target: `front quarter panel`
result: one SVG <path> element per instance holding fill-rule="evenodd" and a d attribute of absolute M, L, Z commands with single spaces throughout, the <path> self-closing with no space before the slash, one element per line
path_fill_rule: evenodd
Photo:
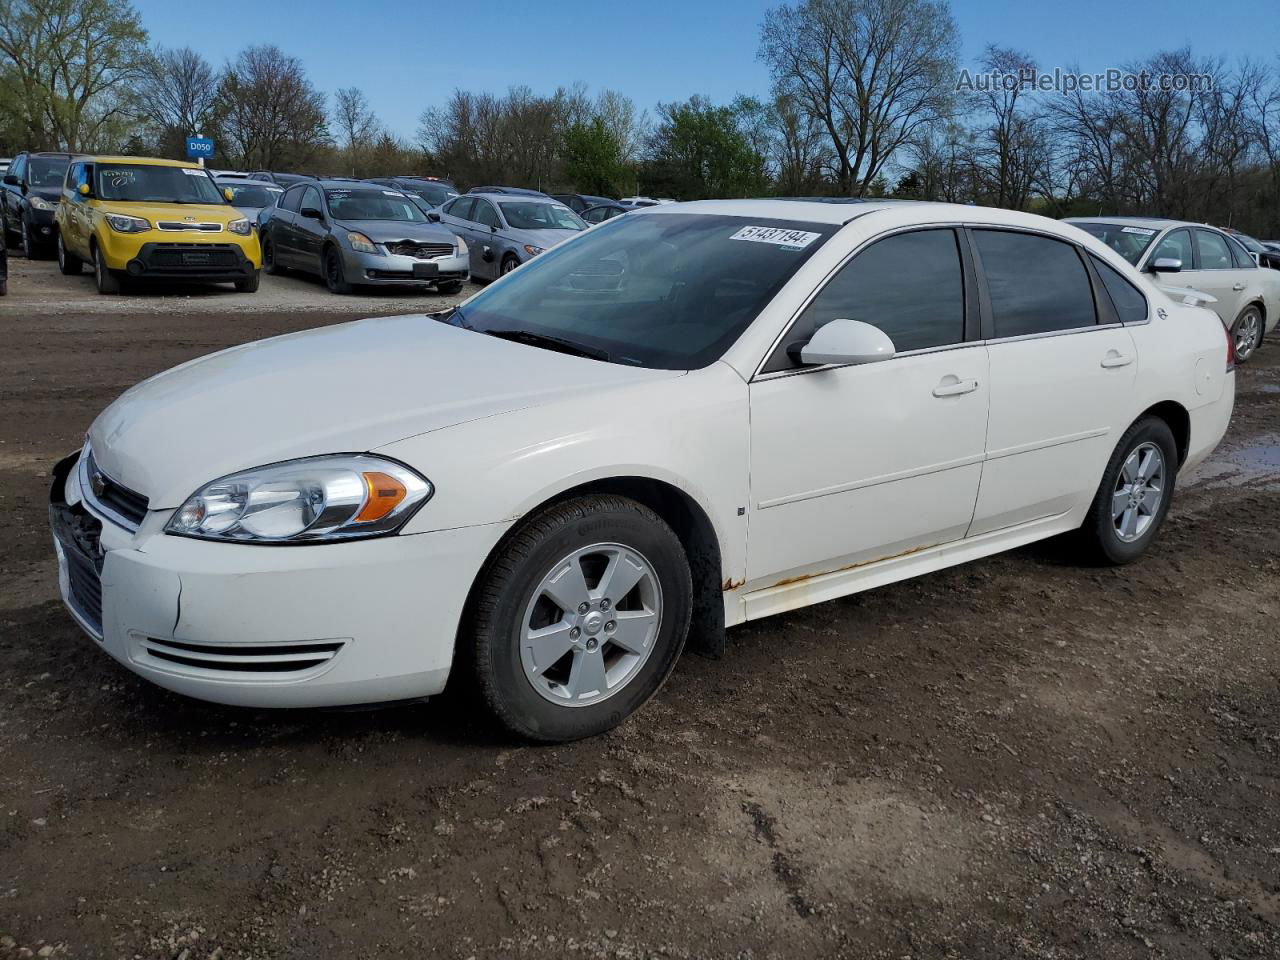
<path fill-rule="evenodd" d="M 702 370 L 659 378 L 450 427 L 392 443 L 376 450 L 415 467 L 433 482 L 435 494 L 402 532 L 410 534 L 487 524 L 495 525 L 495 543 L 509 521 L 521 518 L 563 492 L 594 481 L 622 477 L 643 477 L 668 483 L 691 497 L 706 513 L 718 536 L 725 580 L 741 580 L 745 570 L 745 543 L 747 526 L 749 421 L 747 384 L 726 364 L 716 363 Z"/>

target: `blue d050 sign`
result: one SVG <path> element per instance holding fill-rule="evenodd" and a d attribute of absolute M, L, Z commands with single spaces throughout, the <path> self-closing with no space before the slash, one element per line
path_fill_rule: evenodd
<path fill-rule="evenodd" d="M 214 152 L 214 140 L 202 137 L 188 137 L 186 140 L 186 151 L 188 158 L 209 158 L 213 156 Z"/>

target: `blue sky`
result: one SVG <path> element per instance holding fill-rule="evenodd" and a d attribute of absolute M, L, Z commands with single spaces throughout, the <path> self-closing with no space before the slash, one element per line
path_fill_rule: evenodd
<path fill-rule="evenodd" d="M 327 92 L 350 85 L 361 87 L 384 122 L 397 134 L 412 136 L 422 109 L 444 101 L 454 87 L 502 92 L 512 84 L 527 84 L 540 93 L 581 80 L 593 91 L 607 87 L 623 91 L 644 108 L 701 93 L 723 103 L 739 92 L 765 94 L 769 76 L 756 59 L 759 23 L 772 3 L 765 0 L 644 0 L 638 3 L 562 0 L 497 5 L 457 3 L 415 8 L 402 2 L 315 0 L 294 4 L 224 0 L 194 18 L 189 5 L 168 0 L 134 0 L 154 41 L 170 46 L 192 45 L 218 66 L 248 44 L 273 42 L 304 62 L 314 83 Z M 1077 64 L 1088 73 L 1188 43 L 1201 55 L 1221 56 L 1232 62 L 1244 55 L 1274 62 L 1280 43 L 1280 22 L 1272 8 L 1173 0 L 1158 4 L 1089 0 L 1049 3 L 1030 0 L 970 0 L 952 3 L 966 61 L 970 66 L 988 42 L 1026 50 L 1045 68 Z"/>

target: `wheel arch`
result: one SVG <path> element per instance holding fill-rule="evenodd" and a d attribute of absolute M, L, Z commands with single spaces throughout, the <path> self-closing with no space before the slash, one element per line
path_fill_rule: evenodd
<path fill-rule="evenodd" d="M 1186 460 L 1189 452 L 1191 424 L 1189 411 L 1177 401 L 1167 400 L 1154 404 L 1145 410 L 1134 422 L 1148 416 L 1153 416 L 1165 421 L 1174 436 L 1180 467 Z"/>
<path fill-rule="evenodd" d="M 524 513 L 494 544 L 480 567 L 468 593 L 456 643 L 461 645 L 478 589 L 494 561 L 512 538 L 528 520 L 556 504 L 585 495 L 610 494 L 629 498 L 651 509 L 670 526 L 682 545 L 689 562 L 693 586 L 693 609 L 686 648 L 715 658 L 723 655 L 725 640 L 723 562 L 719 535 L 708 513 L 691 494 L 668 481 L 640 475 L 626 475 L 592 479 L 551 494 Z"/>

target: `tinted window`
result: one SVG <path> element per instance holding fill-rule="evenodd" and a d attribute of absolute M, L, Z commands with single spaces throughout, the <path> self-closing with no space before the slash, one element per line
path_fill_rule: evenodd
<path fill-rule="evenodd" d="M 450 215 L 460 219 L 467 220 L 471 220 L 471 208 L 475 201 L 473 198 L 462 197 L 449 204 L 445 207 L 446 212 Z"/>
<path fill-rule="evenodd" d="M 21 182 L 26 164 L 26 159 L 25 155 L 19 155 L 13 162 L 6 173 L 12 174 Z"/>
<path fill-rule="evenodd" d="M 300 203 L 304 188 L 300 186 L 296 186 L 286 190 L 278 205 L 283 209 L 294 212 L 299 211 Z"/>
<path fill-rule="evenodd" d="M 1181 260 L 1183 269 L 1189 270 L 1193 268 L 1194 260 L 1191 247 L 1191 241 L 1189 231 L 1182 229 L 1174 231 L 1161 240 L 1152 255 L 1150 262 L 1163 258 Z"/>
<path fill-rule="evenodd" d="M 473 330 L 556 337 L 616 363 L 680 370 L 704 367 L 718 359 L 782 287 L 836 229 L 835 225 L 762 219 L 749 221 L 733 217 L 704 214 L 674 214 L 662 216 L 621 217 L 531 259 L 504 282 L 488 287 L 450 315 L 450 322 Z"/>
<path fill-rule="evenodd" d="M 1214 232 L 1197 229 L 1195 233 L 1197 249 L 1199 256 L 1199 269 L 1232 269 L 1234 265 L 1229 248 L 1224 237 Z"/>
<path fill-rule="evenodd" d="M 1121 322 L 1132 323 L 1146 321 L 1148 313 L 1148 307 L 1144 296 L 1136 287 L 1119 272 L 1095 256 L 1092 261 L 1097 272 Z"/>
<path fill-rule="evenodd" d="M 863 321 L 880 328 L 891 338 L 898 353 L 962 342 L 964 338 L 964 288 L 962 267 L 955 232 L 948 229 L 906 233 L 880 240 L 856 256 L 826 284 L 801 315 L 786 339 L 788 343 L 809 339 L 820 326 L 839 318 Z M 785 351 L 785 346 L 766 364 L 765 371 L 790 368 L 797 365 Z"/>
<path fill-rule="evenodd" d="M 1235 267 L 1244 269 L 1253 268 L 1257 266 L 1249 252 L 1252 248 L 1247 246 L 1243 241 L 1236 237 L 1228 237 L 1228 245 L 1233 258 Z"/>
<path fill-rule="evenodd" d="M 1096 317 L 1091 284 L 1086 270 L 1075 248 L 1068 243 L 1032 234 L 976 229 L 974 235 L 987 281 L 995 336 L 999 338 L 1037 334 L 1095 325 Z"/>
<path fill-rule="evenodd" d="M 473 213 L 471 219 L 487 227 L 499 227 L 500 225 L 497 214 L 492 205 L 485 201 L 475 201 L 475 208 Z"/>
<path fill-rule="evenodd" d="M 23 162 L 23 173 L 25 181 L 29 186 L 39 188 L 55 188 L 62 185 L 69 163 L 69 158 L 51 157 L 35 157 Z"/>

